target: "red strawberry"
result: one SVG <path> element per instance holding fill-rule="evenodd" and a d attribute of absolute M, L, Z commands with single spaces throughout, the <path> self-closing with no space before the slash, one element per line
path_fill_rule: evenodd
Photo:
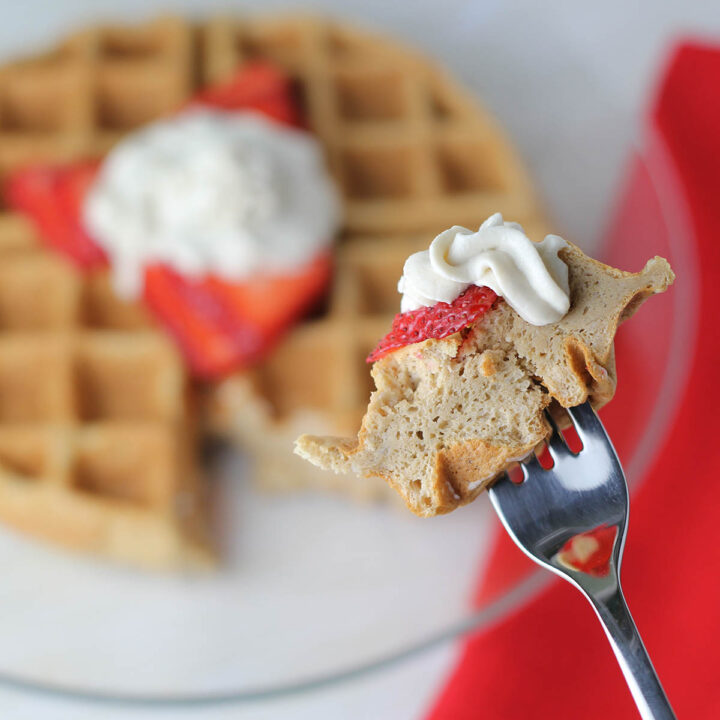
<path fill-rule="evenodd" d="M 208 378 L 218 377 L 232 370 L 250 365 L 266 354 L 292 324 L 310 309 L 327 287 L 331 271 L 330 253 L 323 253 L 294 273 L 262 276 L 243 283 L 232 283 L 213 276 L 200 280 L 192 280 L 162 266 L 149 267 L 145 275 L 145 301 L 165 326 L 175 337 L 197 375 Z"/>
<path fill-rule="evenodd" d="M 144 299 L 166 328 L 174 337 L 195 374 L 201 377 L 219 376 L 241 365 L 246 365 L 258 359 L 267 343 L 261 329 L 246 322 L 240 317 L 233 316 L 225 304 L 216 296 L 205 288 L 203 282 L 187 278 L 164 266 L 153 266 L 146 269 Z"/>
<path fill-rule="evenodd" d="M 87 161 L 60 167 L 45 166 L 23 169 L 10 175 L 6 188 L 6 200 L 11 207 L 27 214 L 34 220 L 44 240 L 55 249 L 69 256 L 80 266 L 87 269 L 105 264 L 105 253 L 86 233 L 80 221 L 82 203 L 87 190 L 95 177 L 99 166 L 98 161 Z"/>
<path fill-rule="evenodd" d="M 234 315 L 243 317 L 250 323 L 263 328 L 266 333 L 271 336 L 281 332 L 312 308 L 329 284 L 332 268 L 330 252 L 323 252 L 302 268 L 290 273 L 262 275 L 241 283 L 232 283 L 216 277 L 209 277 L 205 285 L 209 291 L 221 299 Z"/>
<path fill-rule="evenodd" d="M 405 313 L 396 314 L 390 333 L 384 337 L 368 357 L 366 362 L 374 362 L 393 351 L 402 347 L 428 339 L 441 339 L 459 331 L 470 325 L 490 310 L 498 297 L 490 288 L 472 285 L 451 303 L 439 302 L 432 306 L 419 308 Z"/>
<path fill-rule="evenodd" d="M 194 372 L 201 377 L 217 377 L 234 369 L 245 367 L 261 358 L 290 326 L 318 301 L 330 281 L 331 263 L 329 253 L 322 253 L 295 273 L 261 276 L 244 283 L 232 283 L 213 277 L 195 281 L 163 266 L 147 267 L 145 275 L 145 301 L 176 340 Z M 30 168 L 13 173 L 8 184 L 7 199 L 11 206 L 28 214 L 35 220 L 45 241 L 86 269 L 106 263 L 105 253 L 84 231 L 81 221 L 82 202 L 99 168 L 99 161 L 87 161 L 66 166 Z M 292 96 L 289 77 L 267 63 L 254 63 L 243 67 L 227 82 L 200 92 L 189 104 L 210 106 L 230 110 L 255 109 L 281 123 L 300 125 L 300 114 Z"/>
<path fill-rule="evenodd" d="M 273 65 L 262 62 L 253 62 L 243 67 L 228 81 L 201 91 L 190 101 L 189 106 L 209 106 L 221 109 L 232 110 L 253 109 L 281 123 L 291 125 L 300 125 L 300 114 L 293 96 L 289 77 Z"/>

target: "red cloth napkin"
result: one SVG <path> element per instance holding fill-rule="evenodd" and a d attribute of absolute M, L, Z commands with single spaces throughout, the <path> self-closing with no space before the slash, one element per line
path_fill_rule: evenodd
<path fill-rule="evenodd" d="M 720 719 L 720 484 L 716 478 L 720 463 L 720 403 L 717 395 L 720 345 L 720 48 L 685 42 L 674 51 L 647 123 L 646 142 L 633 161 L 605 254 L 608 261 L 626 269 L 639 269 L 647 258 L 656 254 L 667 256 L 678 276 L 674 288 L 655 299 L 620 331 L 617 345 L 619 385 L 617 398 L 601 413 L 634 488 L 622 578 L 628 603 L 679 718 Z M 639 717 L 603 632 L 588 603 L 565 581 L 554 579 L 528 605 L 465 644 L 459 664 L 427 717 L 435 720 L 450 718 L 614 720 Z M 537 571 L 503 533 L 498 535 L 493 557 L 478 591 L 477 603 L 486 603 L 520 578 Z"/>

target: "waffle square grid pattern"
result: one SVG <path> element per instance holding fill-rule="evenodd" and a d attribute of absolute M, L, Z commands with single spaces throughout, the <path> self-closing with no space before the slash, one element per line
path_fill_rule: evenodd
<path fill-rule="evenodd" d="M 141 307 L 118 302 L 104 273 L 85 276 L 61 259 L 41 250 L 32 228 L 20 218 L 0 219 L 0 519 L 36 536 L 131 563 L 153 567 L 207 564 L 211 558 L 203 539 L 200 487 L 193 473 L 191 421 L 189 415 L 186 373 L 171 341 L 152 328 Z"/>

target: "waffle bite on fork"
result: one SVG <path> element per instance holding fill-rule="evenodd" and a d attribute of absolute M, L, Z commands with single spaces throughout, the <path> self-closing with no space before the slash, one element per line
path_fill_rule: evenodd
<path fill-rule="evenodd" d="M 548 438 L 552 430 L 543 413 L 546 408 L 574 407 L 589 400 L 599 408 L 613 397 L 616 384 L 613 342 L 618 325 L 630 317 L 650 295 L 665 291 L 675 278 L 666 260 L 655 256 L 638 274 L 620 271 L 587 257 L 580 249 L 551 234 L 534 244 L 517 223 L 505 223 L 499 213 L 486 220 L 475 233 L 455 225 L 437 236 L 428 249 L 408 257 L 399 288 L 403 294 L 402 312 L 395 317 L 391 330 L 368 358 L 376 387 L 356 437 L 302 435 L 297 441 L 296 452 L 311 463 L 333 471 L 383 479 L 398 491 L 413 512 L 424 517 L 446 513 L 475 499 L 509 464 L 524 458 Z"/>

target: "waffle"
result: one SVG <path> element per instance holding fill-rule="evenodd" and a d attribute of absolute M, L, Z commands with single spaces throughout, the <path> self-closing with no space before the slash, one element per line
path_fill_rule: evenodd
<path fill-rule="evenodd" d="M 329 165 L 344 199 L 344 222 L 335 283 L 325 315 L 296 327 L 264 366 L 208 389 L 205 421 L 210 428 L 241 439 L 255 454 L 258 475 L 270 486 L 325 486 L 329 479 L 292 455 L 292 441 L 299 432 L 354 434 L 371 391 L 364 357 L 388 326 L 388 318 L 399 307 L 395 287 L 406 254 L 427 245 L 428 238 L 453 223 L 476 226 L 494 211 L 524 223 L 537 215 L 532 189 L 516 154 L 485 110 L 429 61 L 389 39 L 315 18 L 280 16 L 274 18 L 216 19 L 198 26 L 171 16 L 144 25 L 97 27 L 74 34 L 53 51 L 0 69 L 0 174 L 28 161 L 63 161 L 106 152 L 125 133 L 176 110 L 196 88 L 225 79 L 243 62 L 262 57 L 283 66 L 293 79 L 309 125 L 325 148 Z M 335 479 L 342 487 L 362 496 L 385 493 L 385 486 Z M 0 213 L 0 233 L 13 234 L 18 219 Z"/>
<path fill-rule="evenodd" d="M 21 218 L 4 217 L 0 225 L 0 520 L 36 537 L 134 565 L 158 568 L 204 565 L 212 560 L 203 538 L 203 515 L 192 457 L 187 452 L 193 446 L 191 414 L 187 405 L 187 378 L 180 359 L 168 339 L 152 328 L 140 307 L 118 303 L 103 275 L 83 276 L 63 260 L 39 248 L 32 229 Z"/>

